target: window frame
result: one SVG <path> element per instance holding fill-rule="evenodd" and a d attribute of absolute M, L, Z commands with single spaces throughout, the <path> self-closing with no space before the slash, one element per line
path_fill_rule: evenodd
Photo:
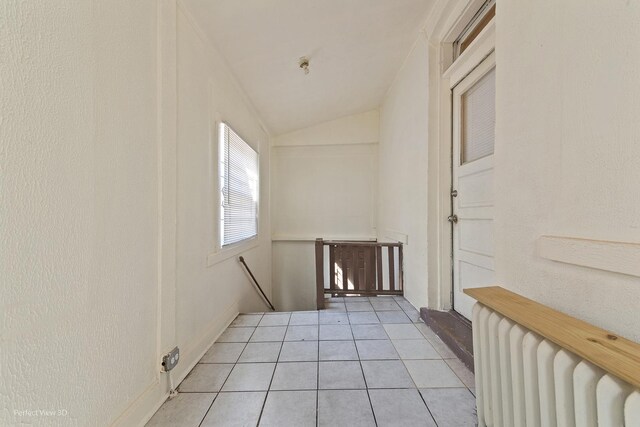
<path fill-rule="evenodd" d="M 260 219 L 261 181 L 260 165 L 261 159 L 259 148 L 260 142 L 254 145 L 250 144 L 227 120 L 219 119 L 214 121 L 211 134 L 212 168 L 211 180 L 212 186 L 212 204 L 213 210 L 212 214 L 213 226 L 213 250 L 207 257 L 207 266 L 209 267 L 258 246 L 258 242 L 261 235 Z M 223 203 L 222 185 L 224 178 L 221 170 L 223 158 L 223 125 L 225 125 L 232 131 L 250 148 L 257 154 L 257 188 L 256 211 L 256 231 L 255 235 L 233 243 L 223 245 L 224 232 L 223 221 L 223 214 L 224 210 Z"/>
<path fill-rule="evenodd" d="M 495 16 L 496 8 L 496 0 L 485 0 L 484 2 L 463 28 L 451 45 L 452 49 L 452 61 L 455 62 L 470 46 L 485 28 L 491 23 Z"/>

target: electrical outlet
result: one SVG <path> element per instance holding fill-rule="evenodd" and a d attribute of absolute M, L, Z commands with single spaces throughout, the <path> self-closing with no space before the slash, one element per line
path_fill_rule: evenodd
<path fill-rule="evenodd" d="M 178 363 L 180 355 L 179 353 L 179 349 L 180 348 L 176 347 L 167 354 L 163 356 L 161 364 L 165 372 L 172 370 Z"/>

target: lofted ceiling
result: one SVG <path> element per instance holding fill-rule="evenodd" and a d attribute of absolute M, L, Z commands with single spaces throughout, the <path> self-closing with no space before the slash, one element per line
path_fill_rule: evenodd
<path fill-rule="evenodd" d="M 231 69 L 272 133 L 276 135 L 325 121 L 377 108 L 410 50 L 434 0 L 182 0 L 204 31 L 226 59 Z M 306 76 L 297 63 L 302 55 L 310 58 L 310 73 Z"/>

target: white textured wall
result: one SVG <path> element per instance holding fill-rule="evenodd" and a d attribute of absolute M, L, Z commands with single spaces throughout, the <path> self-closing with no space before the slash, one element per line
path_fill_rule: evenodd
<path fill-rule="evenodd" d="M 320 237 L 327 239 L 349 239 L 354 240 L 375 238 L 375 216 L 377 167 L 378 111 L 372 111 L 323 123 L 274 138 L 272 149 L 272 206 L 273 268 L 274 300 L 279 310 L 299 310 L 315 308 L 315 264 L 313 239 Z"/>
<path fill-rule="evenodd" d="M 198 359 L 238 311 L 264 311 L 265 307 L 237 260 L 237 255 L 243 255 L 268 296 L 271 288 L 271 257 L 269 203 L 269 137 L 261 127 L 257 117 L 214 46 L 203 34 L 190 18 L 189 12 L 179 5 L 177 29 L 177 94 L 178 100 L 177 185 L 177 252 L 176 329 L 177 343 L 184 352 L 176 373 L 178 379 Z M 240 250 L 216 253 L 218 211 L 217 146 L 217 122 L 225 120 L 259 152 L 260 164 L 260 217 L 258 242 L 242 245 Z"/>
<path fill-rule="evenodd" d="M 1 264 L 0 287 L 0 425 L 30 424 L 39 425 L 137 425 L 164 399 L 158 359 L 158 230 L 157 45 L 157 2 L 150 1 L 82 2 L 67 6 L 57 2 L 4 2 L 0 7 L 0 45 L 2 49 L 0 113 L 1 168 L 0 219 Z M 234 256 L 215 252 L 215 120 L 226 119 L 261 152 L 261 205 L 260 240 L 232 254 L 244 254 L 262 285 L 270 292 L 269 138 L 214 47 L 200 36 L 181 11 L 167 18 L 178 22 L 178 64 L 177 223 L 176 343 L 182 350 L 181 362 L 172 374 L 179 381 L 237 312 L 264 309 Z M 45 416 L 37 410 L 64 411 L 65 416 Z"/>
<path fill-rule="evenodd" d="M 428 108 L 428 52 L 426 40 L 421 34 L 386 96 L 380 112 L 379 172 L 378 183 L 378 235 L 380 240 L 399 240 L 400 235 L 406 236 L 408 244 L 404 247 L 404 276 L 405 296 L 415 307 L 423 307 L 427 305 L 427 214 Z"/>
<path fill-rule="evenodd" d="M 156 90 L 156 4 L 154 0 L 95 2 L 4 1 L 0 6 L 0 198 L 0 425 L 108 425 L 156 380 L 157 226 Z M 67 410 L 67 416 L 14 415 L 14 410 Z"/>
<path fill-rule="evenodd" d="M 640 121 L 638 117 L 640 110 L 640 4 L 619 0 L 605 2 L 570 0 L 558 2 L 550 1 L 500 2 L 498 6 L 496 33 L 497 82 L 496 167 L 496 268 L 498 281 L 501 285 L 558 309 L 640 341 L 640 278 L 545 260 L 538 256 L 535 242 L 544 234 L 640 243 Z"/>

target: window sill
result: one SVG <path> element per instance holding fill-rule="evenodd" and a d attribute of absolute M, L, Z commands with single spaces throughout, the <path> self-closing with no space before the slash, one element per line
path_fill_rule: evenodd
<path fill-rule="evenodd" d="M 214 265 L 229 259 L 249 250 L 256 248 L 259 244 L 259 239 L 255 237 L 249 240 L 227 248 L 223 248 L 215 252 L 210 253 L 207 257 L 207 267 L 210 267 Z"/>

